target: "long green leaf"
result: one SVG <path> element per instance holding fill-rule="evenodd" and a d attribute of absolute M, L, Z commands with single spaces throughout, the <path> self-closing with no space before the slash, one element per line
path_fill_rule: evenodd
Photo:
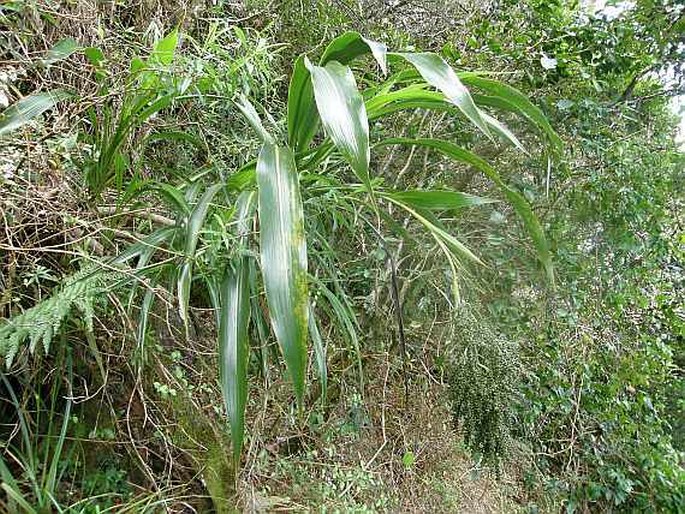
<path fill-rule="evenodd" d="M 388 200 L 404 209 L 414 217 L 418 221 L 427 228 L 429 232 L 433 235 L 435 239 L 450 247 L 455 253 L 467 259 L 475 262 L 479 264 L 483 264 L 481 260 L 464 244 L 446 231 L 443 227 L 435 223 L 425 214 L 410 204 L 389 196 Z"/>
<path fill-rule="evenodd" d="M 390 114 L 399 110 L 420 108 L 441 111 L 455 109 L 454 104 L 447 99 L 443 93 L 426 90 L 424 84 L 413 84 L 395 91 L 378 93 L 365 102 L 369 118 L 371 120 Z M 519 140 L 509 129 L 506 125 L 487 113 L 479 109 L 480 116 L 490 129 L 502 138 L 518 148 L 523 152 L 528 153 Z"/>
<path fill-rule="evenodd" d="M 319 115 L 328 134 L 337 148 L 348 162 L 360 180 L 370 189 L 369 166 L 370 157 L 368 120 L 362 96 L 359 92 L 351 69 L 333 60 L 324 67 L 308 64 L 314 88 L 314 93 Z"/>
<path fill-rule="evenodd" d="M 320 61 L 320 65 L 323 66 L 332 61 L 336 61 L 342 64 L 346 64 L 360 56 L 371 53 L 381 68 L 384 74 L 387 74 L 387 46 L 382 43 L 373 41 L 362 37 L 359 33 L 351 31 L 343 34 L 334 39 L 327 47 Z"/>
<path fill-rule="evenodd" d="M 51 49 L 47 51 L 45 56 L 42 60 L 43 64 L 49 65 L 67 58 L 76 51 L 78 50 L 78 46 L 76 42 L 73 38 L 66 38 L 55 44 Z"/>
<path fill-rule="evenodd" d="M 399 192 L 385 193 L 384 196 L 389 196 L 401 202 L 421 209 L 440 210 L 448 210 L 481 205 L 496 202 L 496 200 L 480 197 L 461 192 L 451 191 L 423 190 L 400 191 Z"/>
<path fill-rule="evenodd" d="M 302 201 L 300 196 L 298 178 L 293 153 L 287 148 L 265 143 L 260 153 L 257 164 L 257 176 L 259 201 L 261 266 L 272 325 L 292 379 L 296 396 L 300 405 L 303 399 L 307 357 L 308 304 L 307 260 Z"/>
<path fill-rule="evenodd" d="M 325 403 L 327 392 L 327 373 L 326 350 L 321 336 L 318 327 L 313 308 L 310 304 L 309 311 L 309 331 L 313 344 L 316 361 L 321 384 L 321 393 L 322 403 Z"/>
<path fill-rule="evenodd" d="M 149 188 L 159 192 L 161 197 L 165 199 L 177 216 L 181 216 L 183 218 L 187 217 L 190 213 L 190 209 L 180 189 L 164 182 L 150 184 Z"/>
<path fill-rule="evenodd" d="M 110 264 L 114 266 L 122 265 L 134 258 L 141 257 L 162 248 L 161 244 L 171 239 L 176 231 L 176 227 L 165 227 L 155 231 L 144 239 L 128 247 L 122 252 L 111 260 Z"/>
<path fill-rule="evenodd" d="M 334 314 L 341 326 L 345 328 L 344 332 L 348 341 L 354 349 L 354 354 L 357 365 L 361 390 L 363 390 L 363 381 L 364 379 L 361 352 L 358 335 L 359 326 L 355 317 L 354 312 L 346 295 L 338 283 L 335 277 L 335 272 L 330 271 L 330 275 L 336 286 L 336 292 L 331 291 L 322 280 L 312 277 L 317 286 L 319 292 L 321 292 L 325 298 L 332 311 L 329 311 L 329 318 L 332 319 Z M 325 309 L 325 304 L 323 301 L 320 306 Z"/>
<path fill-rule="evenodd" d="M 50 109 L 58 102 L 72 97 L 69 93 L 63 90 L 57 90 L 45 93 L 35 93 L 21 99 L 0 113 L 0 137 L 22 126 L 41 114 Z"/>
<path fill-rule="evenodd" d="M 536 106 L 521 92 L 515 88 L 499 81 L 482 77 L 474 74 L 467 74 L 462 77 L 463 82 L 476 87 L 493 96 L 485 97 L 474 94 L 474 98 L 484 104 L 489 105 L 516 113 L 526 118 L 546 135 L 554 150 L 559 154 L 562 150 L 563 143 L 550 124 L 543 112 Z"/>
<path fill-rule="evenodd" d="M 454 105 L 446 100 L 445 96 L 439 92 L 425 89 L 426 84 L 412 84 L 412 85 L 393 91 L 379 93 L 366 101 L 366 107 L 368 114 L 370 120 L 404 109 L 419 107 L 434 109 L 455 109 Z"/>
<path fill-rule="evenodd" d="M 470 165 L 482 172 L 497 185 L 523 221 L 525 227 L 534 243 L 538 257 L 542 264 L 549 280 L 553 283 L 554 277 L 552 261 L 546 237 L 539 221 L 533 212 L 529 204 L 522 195 L 504 182 L 497 171 L 484 160 L 476 155 L 452 143 L 442 140 L 423 138 L 416 139 L 406 138 L 393 138 L 382 141 L 379 145 L 397 144 L 422 146 L 432 148 L 451 158 Z"/>
<path fill-rule="evenodd" d="M 481 111 L 481 116 L 491 129 L 502 139 L 510 143 L 525 154 L 528 154 L 525 148 L 515 135 L 510 130 L 506 125 L 484 111 Z"/>
<path fill-rule="evenodd" d="M 301 54 L 295 62 L 288 92 L 288 106 L 287 110 L 288 126 L 288 137 L 289 145 L 296 151 L 302 151 L 307 149 L 318 129 L 320 120 L 316 108 L 313 89 L 309 71 L 305 65 L 305 56 Z M 335 61 L 344 65 L 364 54 L 371 53 L 379 64 L 383 72 L 387 74 L 387 49 L 384 44 L 369 40 L 354 32 L 347 32 L 336 38 L 328 45 L 319 63 L 322 67 L 330 62 Z"/>
<path fill-rule="evenodd" d="M 178 274 L 177 287 L 177 291 L 179 303 L 179 313 L 187 328 L 187 315 L 192 277 L 193 259 L 200 234 L 210 205 L 213 198 L 222 185 L 217 183 L 207 189 L 196 205 L 188 220 L 185 236 L 184 253 L 184 262 Z"/>
<path fill-rule="evenodd" d="M 262 123 L 259 115 L 254 107 L 247 97 L 241 94 L 237 102 L 236 100 L 236 105 L 260 138 L 262 142 L 267 143 L 265 142 L 273 143 L 273 139 L 269 133 L 264 127 Z"/>
<path fill-rule="evenodd" d="M 13 501 L 23 509 L 26 514 L 36 514 L 39 512 L 33 508 L 18 489 L 18 486 L 16 489 L 6 483 L 0 484 L 0 488 L 5 491 L 6 495 Z"/>
<path fill-rule="evenodd" d="M 413 65 L 424 79 L 428 83 L 440 91 L 477 127 L 490 138 L 490 134 L 487 124 L 483 119 L 468 90 L 451 67 L 439 55 L 432 53 L 398 53 L 390 55 L 397 55 L 403 58 Z"/>
<path fill-rule="evenodd" d="M 223 397 L 230 424 L 234 465 L 238 467 L 244 439 L 245 408 L 247 396 L 247 368 L 249 353 L 248 328 L 250 316 L 249 269 L 246 258 L 240 258 L 236 260 L 234 268 L 227 271 L 221 287 L 221 305 L 219 317 L 219 348 L 220 380 Z"/>
<path fill-rule="evenodd" d="M 310 73 L 305 64 L 305 56 L 299 56 L 295 63 L 288 92 L 287 114 L 288 128 L 288 137 L 289 145 L 296 151 L 306 150 L 317 131 L 319 126 L 319 119 L 314 98 L 313 86 L 310 77 Z"/>

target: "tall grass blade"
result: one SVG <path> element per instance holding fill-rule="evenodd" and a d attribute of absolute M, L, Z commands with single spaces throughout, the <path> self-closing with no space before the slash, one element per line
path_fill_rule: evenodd
<path fill-rule="evenodd" d="M 64 444 L 66 438 L 68 425 L 71 420 L 70 416 L 73 400 L 73 395 L 71 390 L 71 386 L 73 377 L 72 368 L 72 358 L 69 352 L 66 358 L 67 362 L 66 371 L 66 382 L 69 388 L 69 393 L 67 398 L 59 436 L 57 438 L 55 447 L 50 456 L 50 464 L 46 479 L 46 483 L 44 487 L 48 493 L 56 490 L 59 479 L 57 475 L 58 468 L 62 463 L 61 456 Z M 54 415 L 54 411 L 52 411 L 50 416 Z"/>
<path fill-rule="evenodd" d="M 319 291 L 325 298 L 330 308 L 328 311 L 329 318 L 332 319 L 334 315 L 342 326 L 349 342 L 354 349 L 354 355 L 358 369 L 360 385 L 360 390 L 363 390 L 363 368 L 360 345 L 358 335 L 359 326 L 355 317 L 354 312 L 346 295 L 338 285 L 337 289 L 335 293 L 327 287 L 325 283 L 319 279 L 312 277 Z M 325 308 L 324 302 L 321 302 L 321 308 Z"/>
<path fill-rule="evenodd" d="M 1 483 L 0 487 L 6 494 L 9 498 L 22 508 L 24 513 L 29 514 L 38 514 L 38 511 L 34 509 L 20 492 L 19 493 L 18 487 L 14 487 L 7 483 Z"/>
<path fill-rule="evenodd" d="M 303 399 L 307 358 L 308 303 L 307 260 L 302 201 L 299 189 L 298 177 L 293 154 L 287 147 L 265 144 L 260 153 L 257 164 L 257 174 L 259 201 L 261 266 L 272 325 L 292 379 L 296 396 L 300 405 Z"/>

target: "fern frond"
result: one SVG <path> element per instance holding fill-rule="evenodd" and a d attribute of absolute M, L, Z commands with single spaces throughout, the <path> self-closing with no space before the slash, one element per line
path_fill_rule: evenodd
<path fill-rule="evenodd" d="M 106 293 L 108 285 L 112 284 L 117 273 L 109 272 L 91 268 L 84 268 L 64 281 L 58 291 L 50 297 L 40 302 L 33 307 L 12 318 L 0 327 L 0 357 L 4 357 L 7 367 L 10 367 L 22 344 L 29 339 L 29 352 L 34 353 L 37 345 L 41 343 L 46 354 L 49 352 L 51 342 L 55 334 L 57 334 L 75 309 L 81 313 L 85 322 L 86 330 L 93 331 L 94 304 Z"/>

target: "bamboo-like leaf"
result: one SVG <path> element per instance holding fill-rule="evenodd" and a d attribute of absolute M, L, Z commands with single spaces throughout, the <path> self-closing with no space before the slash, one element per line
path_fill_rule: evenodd
<path fill-rule="evenodd" d="M 477 127 L 490 138 L 490 134 L 487 124 L 483 119 L 470 94 L 457 75 L 444 59 L 433 53 L 399 53 L 390 55 L 399 55 L 414 66 L 425 81 L 443 93 L 447 99 L 451 102 Z"/>
<path fill-rule="evenodd" d="M 525 95 L 515 88 L 499 81 L 472 74 L 468 74 L 461 77 L 464 83 L 475 86 L 490 95 L 491 97 L 477 95 L 473 96 L 481 103 L 513 112 L 526 118 L 545 134 L 550 142 L 555 152 L 560 153 L 563 145 L 561 140 L 552 127 L 543 112 L 528 99 Z"/>
<path fill-rule="evenodd" d="M 431 220 L 429 216 L 409 204 L 392 197 L 386 197 L 392 202 L 406 210 L 409 213 L 418 221 L 428 229 L 435 239 L 450 247 L 455 253 L 467 259 L 482 265 L 482 261 L 464 244 L 446 231 L 443 227 Z"/>
<path fill-rule="evenodd" d="M 381 68 L 384 74 L 387 74 L 387 46 L 383 43 L 373 41 L 362 37 L 359 33 L 351 31 L 343 34 L 334 39 L 327 47 L 320 61 L 320 65 L 323 66 L 332 61 L 336 61 L 342 64 L 347 64 L 359 56 L 371 53 Z"/>
<path fill-rule="evenodd" d="M 420 107 L 437 110 L 446 110 L 455 108 L 454 104 L 448 102 L 443 94 L 439 92 L 425 89 L 425 84 L 412 84 L 412 85 L 393 91 L 379 93 L 366 101 L 366 107 L 369 119 L 372 120 L 400 110 Z"/>
<path fill-rule="evenodd" d="M 260 138 L 263 143 L 273 143 L 273 139 L 269 133 L 264 127 L 262 123 L 259 115 L 254 107 L 247 97 L 240 95 L 239 99 L 236 103 L 236 105 Z"/>
<path fill-rule="evenodd" d="M 143 240 L 130 246 L 117 256 L 112 259 L 111 264 L 114 265 L 121 265 L 136 257 L 141 257 L 151 251 L 153 252 L 161 247 L 160 245 L 171 238 L 177 230 L 176 227 L 165 227 L 155 231 Z"/>
<path fill-rule="evenodd" d="M 306 150 L 317 131 L 319 126 L 319 119 L 314 98 L 313 86 L 310 77 L 310 73 L 305 64 L 305 56 L 299 56 L 295 63 L 289 87 L 287 108 L 288 136 L 289 145 L 296 151 Z"/>
<path fill-rule="evenodd" d="M 202 227 L 212 200 L 218 190 L 222 187 L 221 184 L 215 184 L 207 189 L 196 205 L 188 220 L 185 236 L 184 247 L 184 262 L 178 275 L 177 286 L 177 291 L 179 303 L 179 313 L 187 328 L 187 314 L 192 278 L 193 259 Z"/>
<path fill-rule="evenodd" d="M 528 153 L 522 144 L 506 125 L 487 113 L 481 110 L 481 116 L 491 129 L 502 139 L 510 143 L 525 154 L 529 154 Z"/>
<path fill-rule="evenodd" d="M 51 108 L 60 101 L 67 99 L 71 97 L 69 93 L 63 90 L 57 90 L 45 93 L 35 93 L 23 98 L 7 108 L 0 115 L 0 137 L 22 126 Z"/>
<path fill-rule="evenodd" d="M 421 190 L 412 190 L 410 191 L 405 191 L 386 193 L 384 195 L 395 199 L 401 202 L 420 209 L 441 210 L 459 209 L 466 207 L 477 206 L 497 202 L 497 200 L 475 196 L 465 193 L 453 191 Z"/>
<path fill-rule="evenodd" d="M 482 172 L 497 185 L 523 221 L 524 225 L 532 240 L 537 251 L 538 258 L 542 264 L 551 283 L 554 282 L 553 266 L 547 240 L 541 225 L 538 219 L 533 212 L 529 204 L 522 195 L 504 182 L 497 171 L 484 160 L 476 155 L 452 143 L 443 140 L 423 138 L 418 139 L 404 138 L 393 138 L 382 141 L 380 145 L 394 144 L 415 145 L 432 148 L 451 158 L 470 165 Z"/>
<path fill-rule="evenodd" d="M 316 103 L 320 117 L 329 136 L 337 148 L 348 162 L 357 176 L 370 190 L 369 163 L 370 159 L 368 118 L 362 97 L 359 92 L 351 69 L 333 60 L 324 67 L 313 65 L 307 62 L 311 75 Z"/>
<path fill-rule="evenodd" d="M 67 38 L 60 41 L 47 51 L 45 56 L 42 60 L 43 64 L 49 65 L 67 58 L 79 49 L 76 41 L 72 38 Z"/>
<path fill-rule="evenodd" d="M 298 178 L 293 153 L 287 148 L 265 143 L 260 153 L 257 164 L 257 174 L 259 201 L 261 266 L 272 325 L 292 379 L 296 396 L 300 405 L 303 399 L 307 356 L 308 305 L 307 260 L 302 201 L 300 196 Z"/>
<path fill-rule="evenodd" d="M 420 108 L 441 111 L 455 109 L 454 104 L 448 101 L 442 93 L 425 89 L 423 84 L 413 84 L 395 91 L 379 93 L 365 102 L 369 118 L 371 120 L 390 114 L 399 110 Z M 506 125 L 484 111 L 480 110 L 481 117 L 491 130 L 502 138 L 518 148 L 523 152 L 528 153 L 518 139 L 509 129 Z"/>
<path fill-rule="evenodd" d="M 314 315 L 313 307 L 310 304 L 309 309 L 309 331 L 312 341 L 319 375 L 321 383 L 321 394 L 322 402 L 325 402 L 327 391 L 327 372 L 326 349 L 319 331 L 316 319 Z"/>
<path fill-rule="evenodd" d="M 219 316 L 219 360 L 221 388 L 230 424 L 234 465 L 238 466 L 244 438 L 244 422 L 247 393 L 247 368 L 249 353 L 248 328 L 250 318 L 249 269 L 246 258 L 238 258 L 235 263 L 235 267 L 227 271 L 221 287 L 221 306 Z"/>
<path fill-rule="evenodd" d="M 319 127 L 319 118 L 315 104 L 314 93 L 310 76 L 310 72 L 305 65 L 305 56 L 301 54 L 295 62 L 288 92 L 288 137 L 289 145 L 296 151 L 302 151 L 307 149 Z M 379 64 L 384 74 L 387 73 L 387 48 L 383 43 L 375 42 L 367 39 L 355 32 L 347 32 L 336 38 L 328 45 L 319 63 L 323 67 L 334 60 L 343 65 L 366 53 L 371 53 Z"/>
<path fill-rule="evenodd" d="M 161 197 L 166 200 L 177 216 L 184 218 L 190 215 L 190 208 L 184 197 L 182 192 L 177 188 L 167 183 L 154 183 L 148 187 L 153 190 L 159 192 Z"/>
<path fill-rule="evenodd" d="M 218 190 L 222 187 L 221 184 L 215 184 L 207 189 L 196 205 L 188 221 L 185 243 L 185 256 L 190 257 L 194 255 L 201 229 L 205 219 L 212 200 Z"/>

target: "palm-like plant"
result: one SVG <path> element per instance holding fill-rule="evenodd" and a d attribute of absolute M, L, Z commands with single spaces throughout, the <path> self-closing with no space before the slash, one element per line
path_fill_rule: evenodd
<path fill-rule="evenodd" d="M 390 53 L 385 46 L 349 31 L 331 42 L 316 65 L 303 55 L 296 59 L 288 93 L 286 138 L 282 141 L 265 128 L 249 100 L 243 96 L 235 103 L 261 139 L 262 147 L 257 158 L 229 177 L 227 183 L 211 184 L 202 193 L 200 180 L 176 188 L 167 184 L 151 184 L 177 215 L 175 225 L 162 228 L 111 261 L 109 265 L 123 265 L 137 258 L 136 275 L 145 278 L 148 287 L 140 303 L 139 342 L 144 342 L 148 316 L 154 297 L 154 286 L 167 280 L 176 286 L 180 317 L 187 327 L 192 284 L 201 284 L 209 293 L 217 314 L 221 386 L 231 427 L 234 460 L 238 465 L 243 443 L 251 321 L 262 334 L 265 327 L 262 310 L 255 299 L 262 287 L 255 271 L 260 268 L 270 322 L 291 379 L 298 404 L 302 404 L 305 390 L 308 349 L 311 338 L 324 394 L 326 382 L 326 358 L 314 311 L 322 307 L 341 323 L 354 346 L 357 342 L 354 315 L 345 297 L 308 272 L 307 241 L 314 242 L 318 232 L 307 232 L 303 196 L 319 206 L 334 201 L 329 213 L 353 203 L 362 220 L 380 235 L 384 220 L 392 220 L 391 209 L 400 209 L 424 226 L 444 254 L 456 282 L 460 261 L 481 261 L 439 221 L 439 213 L 487 203 L 491 200 L 456 191 L 419 189 L 399 191 L 384 187 L 371 168 L 371 150 L 390 145 L 423 146 L 478 170 L 492 180 L 520 216 L 533 241 L 543 268 L 552 280 L 550 252 L 541 226 L 524 197 L 504 181 L 495 169 L 482 158 L 452 142 L 430 138 L 394 138 L 371 142 L 369 123 L 401 110 L 418 109 L 457 111 L 489 139 L 500 138 L 524 151 L 520 142 L 505 125 L 483 110 L 484 105 L 518 114 L 541 131 L 554 154 L 559 153 L 561 142 L 541 112 L 524 95 L 507 85 L 475 73 L 457 73 L 439 56 L 432 53 Z M 349 63 L 370 53 L 387 76 L 388 61 L 409 63 L 380 83 L 359 90 Z M 16 347 L 18 338 L 11 340 L 12 322 L 0 329 L 0 350 L 8 354 L 8 340 Z M 320 294 L 321 306 L 311 303 L 309 290 L 313 285 Z M 252 231 L 259 226 L 258 251 L 252 251 Z M 160 249 L 166 250 L 168 258 L 152 259 Z M 476 87 L 480 93 L 471 95 L 466 85 Z M 324 269 L 331 264 L 322 261 L 318 267 Z M 336 191 L 333 200 L 324 193 Z M 327 245 L 326 241 L 316 240 L 317 245 Z M 129 293 L 132 301 L 138 292 Z"/>
<path fill-rule="evenodd" d="M 481 109 L 478 104 L 498 107 L 518 114 L 537 125 L 548 139 L 554 152 L 559 152 L 560 141 L 540 111 L 520 92 L 502 83 L 474 74 L 457 75 L 442 58 L 433 53 L 388 53 L 384 45 L 351 32 L 334 39 L 316 66 L 304 55 L 295 62 L 288 97 L 288 144 L 278 144 L 263 126 L 254 108 L 243 99 L 238 105 L 264 142 L 255 166 L 260 226 L 260 262 L 272 325 L 290 375 L 298 402 L 302 400 L 307 358 L 307 334 L 312 335 L 320 374 L 325 376 L 325 365 L 315 320 L 310 318 L 313 309 L 309 306 L 305 225 L 299 181 L 300 174 L 307 173 L 309 185 L 319 179 L 343 189 L 366 205 L 370 215 L 382 219 L 381 209 L 393 204 L 405 211 L 425 227 L 441 249 L 457 276 L 457 261 L 464 259 L 480 262 L 478 258 L 440 223 L 433 213 L 487 203 L 485 199 L 459 192 L 426 190 L 396 191 L 376 186 L 370 164 L 369 122 L 403 109 L 421 108 L 440 110 L 456 109 L 489 138 L 496 135 L 523 150 L 522 145 L 507 127 Z M 222 297 L 221 326 L 233 327 L 231 333 L 221 330 L 222 366 L 221 379 L 232 426 L 235 457 L 239 456 L 242 439 L 245 396 L 248 315 L 242 311 L 249 309 L 245 291 L 240 289 L 247 262 L 243 259 L 229 268 Z M 553 275 L 549 250 L 541 226 L 524 197 L 504 182 L 496 170 L 480 157 L 448 141 L 423 138 L 393 138 L 377 142 L 374 146 L 395 145 L 424 146 L 477 169 L 494 182 L 521 217 L 534 242 L 540 260 L 551 280 Z M 372 54 L 385 74 L 388 58 L 408 61 L 416 71 L 403 70 L 377 85 L 360 92 L 349 63 L 364 54 Z M 320 164 L 329 157 L 348 164 L 360 183 L 336 180 Z M 470 83 L 484 92 L 475 101 L 463 83 Z M 311 145 L 321 125 L 326 135 L 317 146 Z M 242 188 L 250 189 L 255 183 L 248 179 Z M 252 169 L 249 165 L 242 171 L 249 175 Z"/>

